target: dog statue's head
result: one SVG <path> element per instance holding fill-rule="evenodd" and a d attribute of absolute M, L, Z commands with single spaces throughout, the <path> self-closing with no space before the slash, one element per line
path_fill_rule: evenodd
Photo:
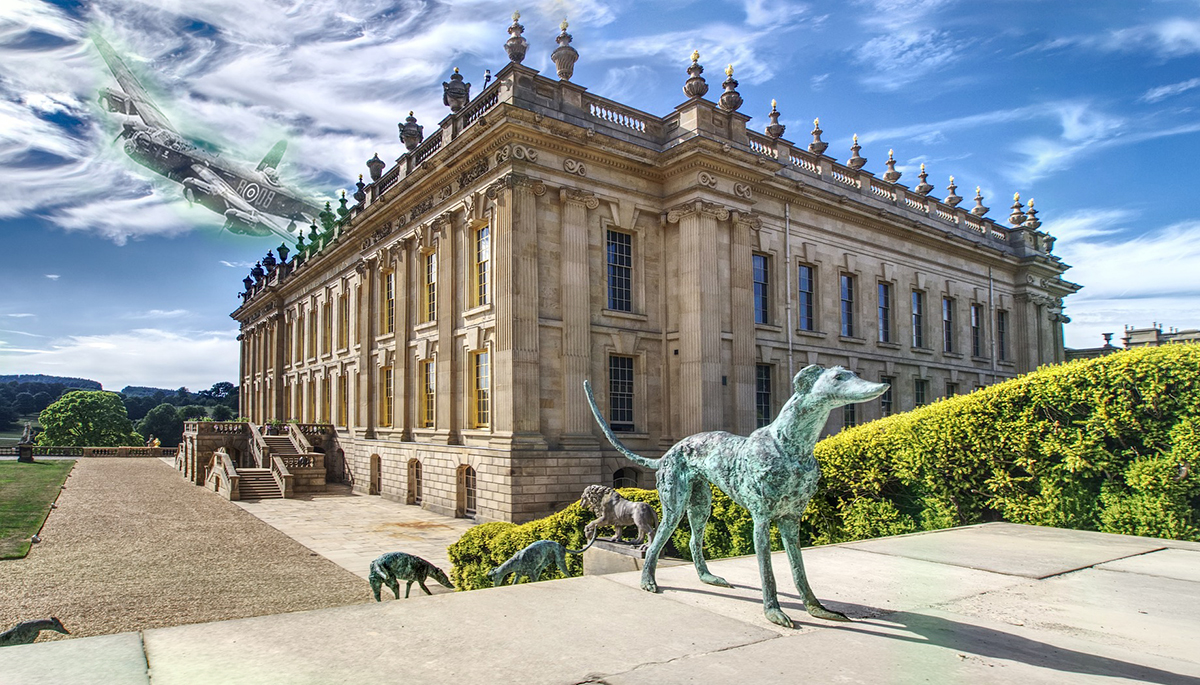
<path fill-rule="evenodd" d="M 888 383 L 874 383 L 861 379 L 853 372 L 837 365 L 826 369 L 816 365 L 809 365 L 797 373 L 793 380 L 794 393 L 798 396 L 812 396 L 832 408 L 849 404 L 863 402 L 879 397 L 891 387 Z"/>

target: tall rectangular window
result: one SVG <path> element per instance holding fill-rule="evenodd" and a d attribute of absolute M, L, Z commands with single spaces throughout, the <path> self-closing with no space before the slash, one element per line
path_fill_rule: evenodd
<path fill-rule="evenodd" d="M 339 390 L 338 395 L 338 413 L 337 418 L 339 426 L 344 428 L 348 427 L 348 403 L 349 398 L 348 387 L 348 376 L 339 374 L 338 381 Z"/>
<path fill-rule="evenodd" d="M 984 356 L 983 349 L 982 317 L 982 306 L 978 304 L 972 304 L 970 307 L 972 352 L 972 356 L 976 357 L 980 357 Z"/>
<path fill-rule="evenodd" d="M 914 290 L 912 294 L 912 346 L 916 348 L 925 348 L 924 327 L 924 314 L 925 292 Z"/>
<path fill-rule="evenodd" d="M 942 304 L 943 344 L 943 352 L 954 353 L 954 299 L 947 297 L 942 297 Z"/>
<path fill-rule="evenodd" d="M 384 293 L 383 310 L 381 313 L 381 328 L 383 334 L 393 333 L 395 329 L 395 305 L 396 301 L 395 296 L 395 274 L 392 270 L 384 273 Z"/>
<path fill-rule="evenodd" d="M 609 388 L 610 426 L 615 431 L 634 432 L 634 384 L 633 357 L 609 355 Z"/>
<path fill-rule="evenodd" d="M 435 321 L 437 313 L 437 252 L 429 252 L 424 255 L 422 294 L 422 322 Z"/>
<path fill-rule="evenodd" d="M 813 267 L 801 263 L 798 268 L 799 276 L 799 311 L 799 318 L 798 322 L 800 330 L 811 331 L 815 330 L 814 294 L 815 292 Z"/>
<path fill-rule="evenodd" d="M 318 318 L 318 314 L 314 307 L 309 318 L 308 343 L 308 357 L 313 358 L 317 357 Z"/>
<path fill-rule="evenodd" d="M 434 427 L 435 409 L 435 398 L 436 376 L 435 365 L 432 359 L 420 361 L 420 372 L 419 376 L 421 385 L 418 425 L 422 427 L 430 428 Z"/>
<path fill-rule="evenodd" d="M 304 358 L 304 353 L 303 340 L 305 328 L 305 320 L 303 310 L 298 310 L 294 327 L 295 331 L 294 340 L 295 349 L 294 356 L 294 360 L 299 364 Z"/>
<path fill-rule="evenodd" d="M 475 307 L 487 304 L 489 300 L 490 235 L 490 225 L 483 225 L 475 231 L 474 250 L 473 280 L 472 303 Z"/>
<path fill-rule="evenodd" d="M 756 324 L 769 324 L 769 271 L 768 256 L 755 253 L 752 257 L 754 318 Z"/>
<path fill-rule="evenodd" d="M 489 352 L 485 350 L 473 353 L 472 357 L 473 373 L 473 421 L 472 426 L 476 428 L 486 428 L 490 420 L 490 391 Z"/>
<path fill-rule="evenodd" d="M 332 350 L 332 303 L 327 300 L 322 305 L 322 345 L 321 343 L 322 354 L 329 354 Z"/>
<path fill-rule="evenodd" d="M 843 405 L 843 429 L 853 427 L 858 425 L 857 416 L 856 405 L 852 403 L 851 404 Z"/>
<path fill-rule="evenodd" d="M 350 324 L 350 319 L 349 298 L 348 294 L 342 293 L 338 299 L 339 320 L 338 335 L 338 345 L 339 349 L 348 349 L 350 342 L 349 338 Z"/>
<path fill-rule="evenodd" d="M 608 287 L 607 308 L 611 310 L 628 312 L 632 311 L 632 235 L 621 231 L 608 230 L 606 234 Z"/>
<path fill-rule="evenodd" d="M 380 387 L 378 392 L 379 402 L 379 417 L 378 422 L 381 427 L 390 427 L 392 424 L 392 418 L 394 391 L 393 384 L 394 377 L 393 372 L 393 368 L 389 366 L 380 369 Z"/>
<path fill-rule="evenodd" d="M 854 293 L 855 289 L 854 280 L 854 276 L 847 274 L 841 274 L 840 279 L 840 305 L 841 327 L 841 335 L 845 337 L 854 337 Z"/>
<path fill-rule="evenodd" d="M 354 329 L 354 343 L 359 344 L 361 337 L 361 329 L 364 324 L 364 318 L 362 315 L 362 286 L 360 284 L 355 286 L 355 311 L 358 312 Z"/>
<path fill-rule="evenodd" d="M 762 427 L 768 425 L 772 418 L 772 366 L 767 364 L 757 364 L 756 369 L 756 427 Z"/>
<path fill-rule="evenodd" d="M 321 414 L 318 420 L 323 423 L 331 423 L 331 399 L 332 391 L 331 376 L 325 375 L 321 381 Z"/>
<path fill-rule="evenodd" d="M 305 401 L 305 412 L 306 422 L 311 423 L 316 423 L 316 406 L 317 402 L 316 391 L 316 382 L 315 377 L 310 376 L 307 386 L 307 391 Z"/>
<path fill-rule="evenodd" d="M 997 316 L 996 329 L 997 355 L 999 360 L 1004 361 L 1008 359 L 1007 343 L 1009 329 L 1008 324 L 1008 312 L 1004 310 L 997 310 Z"/>
<path fill-rule="evenodd" d="M 886 283 L 878 283 L 878 318 L 879 336 L 878 338 L 880 342 L 891 342 L 891 329 L 892 325 L 891 308 L 891 285 Z"/>
<path fill-rule="evenodd" d="M 947 398 L 955 396 L 959 393 L 959 387 L 957 383 L 947 382 L 946 385 L 946 396 Z"/>
<path fill-rule="evenodd" d="M 914 384 L 914 402 L 915 406 L 921 406 L 927 403 L 928 393 L 928 380 L 924 379 L 915 379 Z"/>
<path fill-rule="evenodd" d="M 880 381 L 889 385 L 888 389 L 880 396 L 881 415 L 886 417 L 894 414 L 893 391 L 895 381 L 894 377 L 883 376 Z"/>

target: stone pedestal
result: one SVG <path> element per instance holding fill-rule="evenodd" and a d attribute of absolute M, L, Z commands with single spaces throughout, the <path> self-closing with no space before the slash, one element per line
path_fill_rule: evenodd
<path fill-rule="evenodd" d="M 33 444 L 17 444 L 17 452 L 18 456 L 17 461 L 23 463 L 34 463 L 33 452 Z"/>
<path fill-rule="evenodd" d="M 583 555 L 584 575 L 602 575 L 633 571 L 639 571 L 643 568 L 646 552 L 641 546 L 597 540 Z M 687 563 L 684 560 L 660 556 L 658 566 L 662 568 Z"/>

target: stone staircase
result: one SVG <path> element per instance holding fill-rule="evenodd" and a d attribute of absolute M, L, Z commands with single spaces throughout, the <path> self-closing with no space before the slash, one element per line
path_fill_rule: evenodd
<path fill-rule="evenodd" d="M 285 435 L 264 435 L 263 440 L 270 449 L 272 453 L 282 456 L 299 454 L 299 452 L 289 436 Z"/>
<path fill-rule="evenodd" d="M 239 491 L 240 499 L 244 500 L 255 499 L 282 498 L 282 494 L 277 483 L 270 470 L 266 468 L 239 468 L 236 473 L 240 476 Z"/>

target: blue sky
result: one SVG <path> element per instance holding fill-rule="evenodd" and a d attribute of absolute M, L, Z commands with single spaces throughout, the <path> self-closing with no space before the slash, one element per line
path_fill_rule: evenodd
<path fill-rule="evenodd" d="M 284 180 L 326 198 L 351 185 L 375 151 L 389 161 L 403 152 L 395 127 L 411 109 L 426 127 L 446 116 L 439 85 L 457 65 L 478 93 L 485 69 L 502 69 L 510 13 L 519 8 L 531 48 L 525 64 L 549 73 L 558 23 L 566 16 L 580 56 L 573 81 L 599 94 L 661 116 L 680 103 L 689 53 L 697 48 L 715 94 L 725 65 L 733 62 L 751 125 L 760 131 L 775 97 L 792 141 L 807 142 L 812 119 L 819 116 L 833 157 L 846 159 L 852 135 L 858 132 L 869 170 L 880 173 L 891 147 L 910 186 L 923 161 L 940 197 L 951 174 L 965 197 L 979 184 L 994 218 L 1004 220 L 1014 191 L 1035 199 L 1045 228 L 1058 237 L 1056 252 L 1073 267 L 1065 277 L 1086 287 L 1068 300 L 1067 345 L 1098 345 L 1101 333 L 1156 321 L 1183 328 L 1200 327 L 1200 210 L 1195 189 L 1200 148 L 1200 3 L 1193 1 L 1000 2 L 867 0 L 845 2 L 727 1 L 420 2 L 195 0 L 62 2 L 5 0 L 0 5 L 0 234 L 4 251 L 0 280 L 0 373 L 49 373 L 94 378 L 113 390 L 128 384 L 200 388 L 237 376 L 236 324 L 228 318 L 247 268 L 278 241 L 221 234 L 218 215 L 186 204 L 179 189 L 129 161 L 112 141 L 119 127 L 96 106 L 96 89 L 116 85 L 87 36 L 97 28 L 123 54 L 179 130 L 219 145 L 231 157 L 255 162 L 280 137 L 291 145 L 280 169 Z"/>

